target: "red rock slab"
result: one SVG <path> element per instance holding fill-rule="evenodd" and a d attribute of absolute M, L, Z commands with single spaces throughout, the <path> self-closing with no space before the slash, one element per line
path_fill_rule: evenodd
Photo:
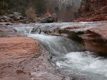
<path fill-rule="evenodd" d="M 63 80 L 64 76 L 58 73 L 55 69 L 49 62 L 48 57 L 49 59 L 49 53 L 41 47 L 42 48 L 39 48 L 38 44 L 33 39 L 24 37 L 12 37 L 10 38 L 0 38 L 0 80 Z"/>
<path fill-rule="evenodd" d="M 17 63 L 22 61 L 25 60 L 26 60 L 38 55 L 39 49 L 38 43 L 34 40 L 30 38 L 22 37 L 12 37 L 10 38 L 0 38 L 0 63 L 8 63 L 13 62 Z"/>
<path fill-rule="evenodd" d="M 83 47 L 85 47 L 85 49 L 93 51 L 96 51 L 102 53 L 100 54 L 104 53 L 104 55 L 107 55 L 107 27 L 95 27 L 97 28 L 92 28 L 86 31 L 86 32 L 83 36 L 82 34 L 83 43 Z"/>
<path fill-rule="evenodd" d="M 103 38 L 107 39 L 107 26 L 105 27 L 101 27 L 93 28 L 89 29 L 89 31 L 93 32 L 99 35 Z"/>

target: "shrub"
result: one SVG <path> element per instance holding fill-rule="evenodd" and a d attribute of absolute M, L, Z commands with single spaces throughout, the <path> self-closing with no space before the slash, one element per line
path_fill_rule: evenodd
<path fill-rule="evenodd" d="M 2 0 L 1 2 L 0 0 L 0 15 L 2 15 L 6 14 L 8 5 L 6 1 Z"/>

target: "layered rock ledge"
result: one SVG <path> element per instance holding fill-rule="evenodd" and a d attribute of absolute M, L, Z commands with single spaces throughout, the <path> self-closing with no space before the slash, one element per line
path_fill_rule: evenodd
<path fill-rule="evenodd" d="M 52 32 L 51 33 L 53 33 L 52 35 L 56 35 L 56 34 L 61 35 L 70 38 L 80 43 L 87 50 L 95 51 L 101 53 L 101 54 L 104 53 L 105 54 L 106 53 L 107 56 L 107 21 L 99 21 L 99 22 L 89 22 L 89 23 L 84 23 L 84 24 L 78 23 L 78 25 L 77 24 L 69 25 L 69 26 L 60 27 L 55 29 L 55 30 L 52 30 L 55 31 L 54 33 Z M 57 31 L 55 31 L 56 29 Z"/>
<path fill-rule="evenodd" d="M 39 44 L 34 40 L 32 38 L 22 37 L 1 37 L 0 40 L 0 80 L 61 80 L 65 78 L 62 74 L 61 76 L 50 63 L 48 60 L 49 56 L 48 52 L 43 48 L 42 47 L 40 48 Z"/>
<path fill-rule="evenodd" d="M 105 56 L 105 52 L 107 55 L 107 27 L 100 27 L 96 28 L 92 28 L 86 31 L 87 32 L 80 37 L 83 39 L 83 44 L 82 44 L 85 48 L 85 49 L 99 52 L 104 53 Z"/>

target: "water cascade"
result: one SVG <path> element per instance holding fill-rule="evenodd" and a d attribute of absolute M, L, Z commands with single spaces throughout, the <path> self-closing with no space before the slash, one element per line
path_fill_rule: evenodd
<path fill-rule="evenodd" d="M 18 32 L 22 33 L 28 37 L 30 37 L 37 40 L 39 43 L 43 45 L 46 50 L 50 52 L 50 56 L 49 59 L 50 61 L 56 68 L 62 74 L 72 77 L 72 80 L 107 80 L 107 59 L 102 57 L 96 56 L 96 53 L 94 52 L 86 51 L 76 42 L 67 38 L 60 36 L 55 36 L 44 34 L 45 33 L 38 34 L 39 30 L 38 28 L 35 33 L 31 33 L 32 29 L 37 28 L 38 26 L 43 30 L 50 30 L 54 28 L 59 27 L 59 26 L 63 28 L 64 27 L 66 27 L 66 25 L 77 25 L 79 24 L 77 23 L 53 23 L 51 24 L 24 24 L 9 26 L 10 27 L 14 27 L 14 29 Z M 82 23 L 82 22 L 78 25 L 82 24 L 80 25 L 91 24 L 95 24 L 93 23 L 86 23 L 88 22 Z M 78 77 L 74 79 L 73 78 L 73 77 Z"/>

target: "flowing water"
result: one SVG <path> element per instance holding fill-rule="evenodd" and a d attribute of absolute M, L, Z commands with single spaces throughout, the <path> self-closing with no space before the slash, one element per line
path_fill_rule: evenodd
<path fill-rule="evenodd" d="M 44 33 L 38 34 L 39 30 L 38 28 L 35 33 L 31 33 L 31 32 L 33 28 L 37 28 L 38 26 L 43 30 L 51 30 L 55 28 L 61 26 L 59 27 L 63 28 L 70 25 L 94 25 L 95 27 L 95 24 L 90 22 L 91 23 L 86 23 L 82 22 L 80 23 L 60 23 L 44 24 L 23 24 L 10 26 L 10 27 L 14 27 L 17 31 L 26 35 L 27 36 L 37 40 L 40 44 L 41 44 L 50 52 L 50 56 L 49 59 L 52 64 L 63 74 L 68 76 L 75 77 L 75 76 L 78 78 L 73 79 L 73 78 L 70 80 L 107 80 L 107 59 L 99 56 L 98 55 L 97 57 L 95 52 L 85 51 L 79 44 L 74 41 L 64 37 L 58 36 L 53 36 L 45 34 Z"/>

